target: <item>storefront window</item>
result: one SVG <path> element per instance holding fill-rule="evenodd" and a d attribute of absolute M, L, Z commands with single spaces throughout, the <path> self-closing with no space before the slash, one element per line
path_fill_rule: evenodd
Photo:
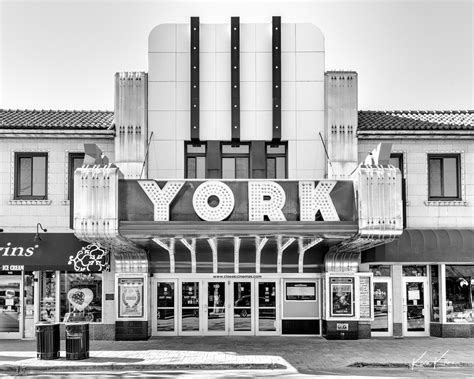
<path fill-rule="evenodd" d="M 371 265 L 369 268 L 375 277 L 390 277 L 391 275 L 391 273 L 390 266 L 386 265 Z"/>
<path fill-rule="evenodd" d="M 474 266 L 463 266 L 459 265 L 455 266 L 450 266 L 446 265 L 446 322 L 467 323 L 474 323 L 474 317 L 473 300 L 474 294 Z"/>
<path fill-rule="evenodd" d="M 60 316 L 62 322 L 67 314 L 73 312 L 81 312 L 89 320 L 93 322 L 102 322 L 102 274 L 98 273 L 83 274 L 81 273 L 61 273 L 61 295 L 60 299 L 61 309 Z"/>
<path fill-rule="evenodd" d="M 438 265 L 430 265 L 431 277 L 431 322 L 440 322 L 439 305 L 439 284 Z"/>
<path fill-rule="evenodd" d="M 403 276 L 427 276 L 427 272 L 426 267 L 425 265 L 421 266 L 417 265 L 412 265 L 408 266 L 403 266 L 402 271 Z"/>
<path fill-rule="evenodd" d="M 40 313 L 39 317 L 40 321 L 44 321 L 55 322 L 56 298 L 56 273 L 53 271 L 40 272 L 40 279 L 39 283 L 40 287 Z"/>

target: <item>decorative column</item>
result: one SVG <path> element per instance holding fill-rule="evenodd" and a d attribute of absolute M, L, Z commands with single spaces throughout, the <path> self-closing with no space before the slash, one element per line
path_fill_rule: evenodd
<path fill-rule="evenodd" d="M 115 98 L 114 121 L 116 131 L 115 142 L 115 163 L 120 169 L 126 179 L 134 179 L 147 178 L 147 168 L 145 163 L 147 148 L 148 136 L 147 117 L 148 85 L 147 74 L 142 72 L 115 73 Z"/>

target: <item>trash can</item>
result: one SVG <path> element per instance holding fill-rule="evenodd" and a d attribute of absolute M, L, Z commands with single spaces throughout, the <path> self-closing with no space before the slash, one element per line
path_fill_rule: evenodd
<path fill-rule="evenodd" d="M 66 360 L 78 360 L 85 359 L 89 358 L 89 323 L 77 322 L 75 323 L 68 323 L 65 325 L 66 335 Z"/>
<path fill-rule="evenodd" d="M 40 322 L 35 325 L 36 332 L 37 352 L 37 359 L 41 359 L 46 360 L 56 359 L 60 357 L 60 331 L 58 323 Z"/>

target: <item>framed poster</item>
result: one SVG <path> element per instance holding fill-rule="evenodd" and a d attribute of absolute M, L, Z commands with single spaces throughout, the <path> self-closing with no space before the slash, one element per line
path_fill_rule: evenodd
<path fill-rule="evenodd" d="M 118 278 L 118 316 L 121 318 L 139 318 L 144 316 L 144 303 L 143 299 L 144 293 L 144 278 Z"/>
<path fill-rule="evenodd" d="M 353 302 L 354 288 L 354 278 L 350 277 L 330 277 L 330 306 L 331 316 L 354 316 Z"/>
<path fill-rule="evenodd" d="M 286 301 L 316 301 L 316 282 L 286 282 Z"/>

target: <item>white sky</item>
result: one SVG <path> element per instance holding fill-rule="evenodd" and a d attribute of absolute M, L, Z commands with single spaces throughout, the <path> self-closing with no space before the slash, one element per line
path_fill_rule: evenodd
<path fill-rule="evenodd" d="M 90 2 L 80 1 L 0 0 L 0 108 L 39 109 L 100 109 L 113 110 L 114 73 L 118 71 L 147 71 L 147 37 L 152 28 L 159 23 L 189 22 L 189 16 L 199 16 L 201 22 L 228 22 L 231 16 L 240 16 L 241 22 L 271 22 L 271 15 L 281 15 L 283 22 L 312 22 L 320 28 L 325 36 L 326 50 L 326 70 L 336 69 L 355 70 L 359 75 L 359 109 L 384 110 L 396 109 L 431 110 L 458 109 L 474 109 L 474 1 L 391 1 L 387 0 L 357 1 L 240 1 L 221 0 L 216 2 L 194 1 L 128 1 L 106 0 Z"/>

